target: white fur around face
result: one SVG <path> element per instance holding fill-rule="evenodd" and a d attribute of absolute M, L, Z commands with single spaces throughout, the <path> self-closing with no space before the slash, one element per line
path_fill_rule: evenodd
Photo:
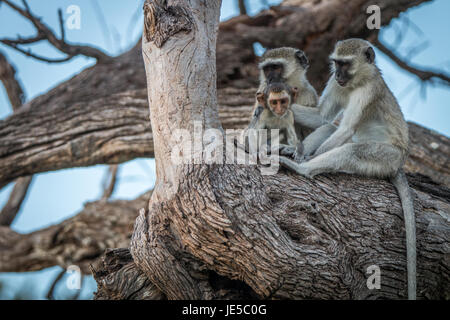
<path fill-rule="evenodd" d="M 280 64 L 284 66 L 283 74 L 283 78 L 289 78 L 292 74 L 292 73 L 298 69 L 298 67 L 295 63 L 295 61 L 291 62 L 287 61 L 286 59 L 278 58 L 275 59 L 269 58 L 259 64 L 259 68 L 262 69 L 267 65 L 270 64 Z"/>

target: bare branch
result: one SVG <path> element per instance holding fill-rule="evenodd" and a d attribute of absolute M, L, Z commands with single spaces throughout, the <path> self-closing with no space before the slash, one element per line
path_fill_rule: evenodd
<path fill-rule="evenodd" d="M 247 15 L 246 1 L 244 0 L 238 0 L 238 3 L 240 15 Z"/>
<path fill-rule="evenodd" d="M 433 83 L 437 79 L 441 80 L 442 83 L 448 86 L 450 85 L 450 76 L 440 72 L 436 70 L 424 70 L 423 68 L 419 68 L 411 65 L 406 62 L 390 49 L 385 46 L 385 45 L 381 43 L 379 39 L 375 39 L 375 46 L 386 55 L 401 68 L 407 71 L 421 79 L 421 80 L 426 82 L 428 81 Z"/>
<path fill-rule="evenodd" d="M 0 50 L 0 81 L 2 82 L 12 106 L 13 110 L 16 110 L 21 107 L 25 100 L 24 92 L 20 83 L 18 79 L 16 79 L 15 74 L 16 72 L 14 68 L 8 61 Z"/>
<path fill-rule="evenodd" d="M 58 15 L 60 26 L 61 37 L 61 41 L 65 41 L 65 34 L 64 21 L 62 11 L 61 9 L 58 9 Z"/>
<path fill-rule="evenodd" d="M 22 177 L 17 179 L 7 202 L 0 212 L 0 226 L 10 226 L 14 220 L 18 213 L 20 209 L 24 199 L 27 193 L 33 177 L 31 175 L 26 177 Z"/>
<path fill-rule="evenodd" d="M 51 285 L 48 291 L 47 295 L 47 299 L 50 300 L 54 300 L 54 291 L 56 287 L 56 286 L 60 281 L 63 277 L 67 271 L 64 269 L 60 271 L 55 279 L 53 280 Z"/>
<path fill-rule="evenodd" d="M 117 179 L 119 166 L 117 165 L 110 165 L 108 169 L 108 171 L 103 184 L 104 186 L 104 192 L 102 198 L 105 201 L 109 199 L 114 191 L 115 187 L 117 183 Z"/>
<path fill-rule="evenodd" d="M 100 50 L 92 47 L 91 46 L 70 44 L 65 41 L 65 35 L 61 10 L 58 10 L 59 20 L 61 31 L 61 36 L 60 40 L 51 29 L 32 13 L 26 1 L 23 0 L 24 9 L 16 5 L 9 0 L 0 0 L 32 23 L 37 31 L 37 36 L 25 40 L 20 38 L 15 40 L 9 39 L 0 39 L 0 42 L 28 56 L 38 60 L 50 63 L 55 63 L 67 61 L 78 55 L 82 55 L 95 58 L 99 62 L 108 62 L 113 59 Z M 67 54 L 67 57 L 60 59 L 52 59 L 43 57 L 35 54 L 18 46 L 21 45 L 32 43 L 43 40 L 45 39 L 57 49 L 63 53 Z"/>
<path fill-rule="evenodd" d="M 69 56 L 64 58 L 56 59 L 48 58 L 34 54 L 31 50 L 25 50 L 19 47 L 18 46 L 14 41 L 6 40 L 0 40 L 0 42 L 18 51 L 27 56 L 43 62 L 52 63 L 58 63 L 65 62 L 72 59 L 73 57 L 74 56 Z"/>

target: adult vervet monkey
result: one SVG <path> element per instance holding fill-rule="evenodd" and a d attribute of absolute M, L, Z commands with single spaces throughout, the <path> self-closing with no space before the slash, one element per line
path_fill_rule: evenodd
<path fill-rule="evenodd" d="M 293 112 L 297 136 L 303 141 L 303 149 L 299 150 L 292 148 L 282 148 L 280 152 L 284 155 L 294 155 L 300 158 L 311 155 L 321 144 L 330 135 L 336 130 L 337 126 L 331 123 L 341 109 L 338 106 L 328 103 L 321 97 L 318 108 L 316 107 L 318 99 L 316 91 L 310 84 L 306 77 L 306 73 L 309 66 L 309 62 L 305 54 L 302 50 L 286 47 L 281 48 L 266 50 L 261 59 L 259 66 L 260 70 L 260 86 L 257 92 L 263 92 L 267 85 L 272 82 L 284 82 L 293 87 L 299 88 L 295 104 L 291 108 Z M 253 117 L 248 129 L 253 128 L 263 110 L 262 106 L 256 102 Z M 312 135 L 313 130 L 316 130 Z"/>
<path fill-rule="evenodd" d="M 259 64 L 260 74 L 260 84 L 258 92 L 263 92 L 270 83 L 277 83 L 284 82 L 292 88 L 297 88 L 298 92 L 294 103 L 291 108 L 294 115 L 295 127 L 298 138 L 302 141 L 305 136 L 324 123 L 323 119 L 318 112 L 316 107 L 318 98 L 315 90 L 306 78 L 306 73 L 309 66 L 309 62 L 304 52 L 298 49 L 285 47 L 267 50 L 262 56 Z M 258 117 L 263 110 L 256 100 L 253 118 Z M 305 112 L 311 114 L 306 117 Z"/>
<path fill-rule="evenodd" d="M 402 167 L 408 155 L 408 128 L 396 99 L 387 86 L 374 62 L 375 53 L 370 43 L 361 39 L 348 39 L 337 43 L 330 58 L 334 65 L 331 78 L 325 90 L 325 103 L 336 104 L 344 109 L 341 121 L 336 131 L 323 142 L 314 154 L 312 160 L 301 163 L 297 163 L 285 157 L 280 157 L 280 163 L 300 174 L 311 178 L 318 174 L 330 172 L 342 172 L 371 177 L 390 178 L 399 193 L 403 209 L 405 222 L 407 251 L 408 289 L 408 299 L 416 299 L 416 245 L 415 220 L 413 202 L 407 180 L 403 171 Z"/>

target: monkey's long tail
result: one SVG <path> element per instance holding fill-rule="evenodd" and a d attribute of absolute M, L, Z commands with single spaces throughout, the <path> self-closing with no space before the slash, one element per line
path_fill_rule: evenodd
<path fill-rule="evenodd" d="M 407 179 L 404 172 L 400 169 L 394 178 L 390 179 L 396 188 L 400 198 L 403 210 L 405 222 L 406 235 L 407 257 L 408 290 L 408 300 L 416 300 L 416 232 L 415 217 L 413 201 Z"/>

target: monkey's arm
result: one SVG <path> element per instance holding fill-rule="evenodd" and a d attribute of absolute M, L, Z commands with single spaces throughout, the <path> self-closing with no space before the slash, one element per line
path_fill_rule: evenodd
<path fill-rule="evenodd" d="M 303 140 L 303 145 L 304 149 L 303 152 L 303 156 L 311 156 L 326 140 L 328 138 L 336 131 L 337 127 L 332 124 L 325 124 L 317 129 L 309 135 Z"/>
<path fill-rule="evenodd" d="M 291 108 L 294 115 L 294 121 L 304 127 L 312 129 L 315 129 L 321 126 L 326 122 L 321 115 L 318 108 L 314 107 L 308 107 L 297 104 L 292 104 Z"/>
<path fill-rule="evenodd" d="M 248 129 L 256 128 L 256 127 L 258 123 L 262 113 L 264 109 L 264 107 L 260 105 L 258 105 L 255 110 L 253 114 L 253 116 L 247 128 Z"/>
<path fill-rule="evenodd" d="M 343 110 L 341 110 L 334 120 L 330 123 L 325 124 L 318 128 L 306 137 L 303 141 L 303 153 L 296 156 L 299 159 L 303 159 L 310 156 L 314 154 L 319 147 L 336 131 L 342 118 L 343 114 Z"/>
<path fill-rule="evenodd" d="M 357 127 L 361 120 L 362 116 L 364 110 L 372 99 L 372 95 L 369 87 L 359 89 L 351 98 L 347 107 L 344 111 L 338 128 L 317 150 L 313 156 L 316 156 L 343 145 L 346 141 L 352 137 L 355 132 Z"/>
<path fill-rule="evenodd" d="M 289 125 L 286 129 L 286 136 L 287 144 L 291 146 L 296 146 L 298 141 L 298 139 L 295 130 L 294 125 L 290 126 Z"/>

